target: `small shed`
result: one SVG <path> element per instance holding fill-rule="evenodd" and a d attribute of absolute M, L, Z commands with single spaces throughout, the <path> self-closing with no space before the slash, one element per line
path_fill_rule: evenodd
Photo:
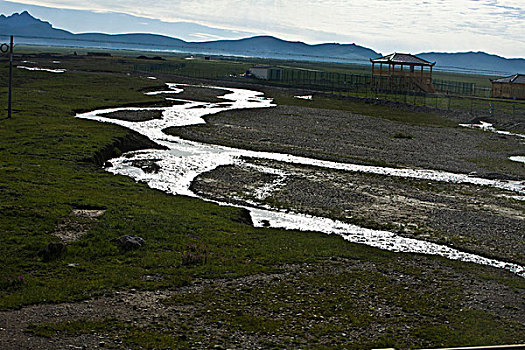
<path fill-rule="evenodd" d="M 525 99 L 525 74 L 516 74 L 511 76 L 502 78 L 496 79 L 491 80 L 492 86 L 492 97 L 501 98 Z"/>
<path fill-rule="evenodd" d="M 268 65 L 258 65 L 249 69 L 248 73 L 255 77 L 259 79 L 270 80 L 282 80 L 282 68 L 277 67 Z"/>
<path fill-rule="evenodd" d="M 385 90 L 403 91 L 410 90 L 424 92 L 435 92 L 432 82 L 432 69 L 436 62 L 430 62 L 410 54 L 394 53 L 377 59 L 370 59 L 372 66 L 372 88 Z"/>

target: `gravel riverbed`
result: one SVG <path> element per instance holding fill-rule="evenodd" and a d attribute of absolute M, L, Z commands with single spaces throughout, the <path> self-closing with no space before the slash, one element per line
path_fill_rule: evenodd
<path fill-rule="evenodd" d="M 475 172 L 478 176 L 494 178 L 525 179 L 525 167 L 507 159 L 511 155 L 525 154 L 525 145 L 517 138 L 459 127 L 411 125 L 375 117 L 364 116 L 344 111 L 321 109 L 297 106 L 278 106 L 270 109 L 231 111 L 205 117 L 208 124 L 181 128 L 169 128 L 167 132 L 188 139 L 214 144 L 218 144 L 247 149 L 285 153 L 335 161 L 379 165 L 432 169 L 463 173 Z"/>
<path fill-rule="evenodd" d="M 470 185 L 433 182 L 359 173 L 352 173 L 259 160 L 248 160 L 248 164 L 278 169 L 290 175 L 265 198 L 257 198 L 256 190 L 270 185 L 279 177 L 248 166 L 234 166 L 220 167 L 197 178 L 192 187 L 194 191 L 207 198 L 239 204 L 253 203 L 333 218 L 367 227 L 386 229 L 403 235 L 448 245 L 458 249 L 521 264 L 525 264 L 525 203 L 515 198 L 516 193 Z M 207 124 L 166 130 L 170 134 L 197 141 L 253 150 L 278 152 L 341 162 L 441 170 L 489 178 L 525 180 L 525 166 L 507 159 L 509 155 L 525 153 L 523 141 L 517 138 L 454 126 L 413 125 L 344 111 L 285 105 L 272 108 L 224 112 L 206 117 Z M 458 122 L 458 115 L 452 115 L 451 120 Z"/>

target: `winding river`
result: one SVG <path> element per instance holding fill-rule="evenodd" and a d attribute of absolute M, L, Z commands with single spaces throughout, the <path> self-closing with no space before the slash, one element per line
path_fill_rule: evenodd
<path fill-rule="evenodd" d="M 214 87 L 225 91 L 224 102 L 216 103 L 208 103 L 174 99 L 177 93 L 183 91 L 185 84 L 168 84 L 168 90 L 149 93 L 150 94 L 170 94 L 168 100 L 178 101 L 174 106 L 158 108 L 119 108 L 98 110 L 77 115 L 77 117 L 101 122 L 117 124 L 135 131 L 168 148 L 167 150 L 143 150 L 127 153 L 121 157 L 110 160 L 111 166 L 107 170 L 113 173 L 129 176 L 137 181 L 146 182 L 150 187 L 173 194 L 199 197 L 189 189 L 192 181 L 199 175 L 224 165 L 243 165 L 246 158 L 257 158 L 352 172 L 361 172 L 400 177 L 489 186 L 512 191 L 520 195 L 525 195 L 525 184 L 517 181 L 504 181 L 479 178 L 461 174 L 431 170 L 404 169 L 341 163 L 277 153 L 252 151 L 190 141 L 178 137 L 165 134 L 163 130 L 169 127 L 194 125 L 204 123 L 203 116 L 234 109 L 267 108 L 274 106 L 273 101 L 265 97 L 259 92 L 241 89 Z M 268 224 L 272 227 L 294 230 L 313 231 L 341 235 L 345 240 L 397 252 L 405 252 L 438 255 L 451 259 L 487 265 L 509 270 L 525 278 L 525 267 L 464 252 L 442 245 L 414 239 L 402 237 L 391 232 L 368 229 L 331 219 L 290 212 L 285 212 L 261 206 L 243 207 L 250 211 L 254 224 L 261 227 Z M 162 110 L 162 118 L 139 122 L 132 122 L 110 118 L 104 115 L 109 113 L 128 110 Z M 287 174 L 275 169 L 261 167 L 257 170 L 278 175 L 277 182 L 268 184 L 256 191 L 262 197 L 270 195 L 286 177 Z M 141 161 L 154 161 L 159 167 L 158 172 L 145 172 L 135 165 Z M 217 203 L 221 205 L 233 205 L 229 203 Z"/>

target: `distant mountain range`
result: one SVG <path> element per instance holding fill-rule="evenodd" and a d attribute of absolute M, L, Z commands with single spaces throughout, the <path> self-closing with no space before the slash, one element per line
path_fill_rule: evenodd
<path fill-rule="evenodd" d="M 493 75 L 503 74 L 512 75 L 518 73 L 525 73 L 525 59 L 521 58 L 513 59 L 504 58 L 496 55 L 492 55 L 484 52 L 447 53 L 441 53 L 431 52 L 418 54 L 417 56 L 431 62 L 436 62 L 436 69 L 451 71 L 464 71 L 472 73 L 488 74 Z"/>
<path fill-rule="evenodd" d="M 353 44 L 341 44 L 333 43 L 314 45 L 309 45 L 302 42 L 294 42 L 282 40 L 271 36 L 259 36 L 236 40 L 225 40 L 202 42 L 189 42 L 166 36 L 151 34 L 119 34 L 113 35 L 97 33 L 74 34 L 64 30 L 54 28 L 50 23 L 38 20 L 25 11 L 19 14 L 14 14 L 8 17 L 0 15 L 0 39 L 5 40 L 7 35 L 14 35 L 16 44 L 24 44 L 112 49 L 122 49 L 181 52 L 195 54 L 237 56 L 298 60 L 368 64 L 370 59 L 379 58 L 380 54 L 371 49 Z M 437 62 L 435 69 L 465 72 L 478 72 L 482 74 L 505 75 L 525 72 L 525 59 L 507 59 L 502 57 L 481 52 L 455 53 L 430 53 L 416 54 L 427 61 Z"/>

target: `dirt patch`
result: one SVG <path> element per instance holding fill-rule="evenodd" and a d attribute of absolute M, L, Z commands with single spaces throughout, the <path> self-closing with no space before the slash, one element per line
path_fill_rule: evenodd
<path fill-rule="evenodd" d="M 219 98 L 219 96 L 222 96 L 228 93 L 228 91 L 220 89 L 211 88 L 203 86 L 202 87 L 196 86 L 183 86 L 181 87 L 184 91 L 176 95 L 176 99 L 185 99 L 194 101 L 216 103 L 221 102 L 225 102 L 230 101 L 223 98 Z"/>
<path fill-rule="evenodd" d="M 66 243 L 74 242 L 78 240 L 89 231 L 99 217 L 103 215 L 106 211 L 105 209 L 73 209 L 73 210 L 70 216 L 65 218 L 57 224 L 57 228 L 52 234 L 56 236 Z"/>

